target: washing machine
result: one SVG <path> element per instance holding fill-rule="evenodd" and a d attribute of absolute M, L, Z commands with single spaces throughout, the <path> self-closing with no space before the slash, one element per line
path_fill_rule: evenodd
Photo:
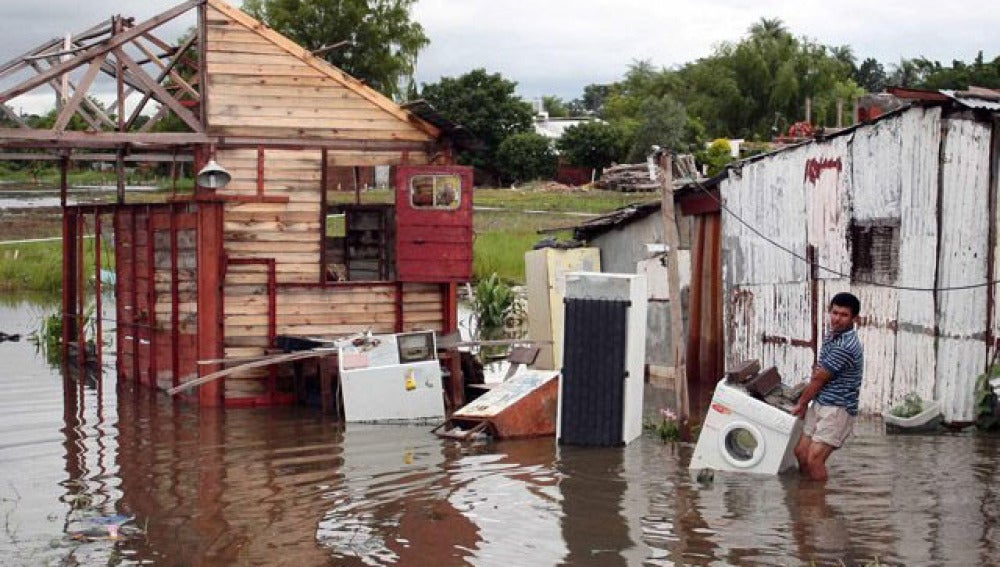
<path fill-rule="evenodd" d="M 804 422 L 787 412 L 753 397 L 740 387 L 721 380 L 716 388 L 704 421 L 690 466 L 694 470 L 707 469 L 764 474 L 777 474 L 797 465 L 793 450 L 799 439 Z"/>

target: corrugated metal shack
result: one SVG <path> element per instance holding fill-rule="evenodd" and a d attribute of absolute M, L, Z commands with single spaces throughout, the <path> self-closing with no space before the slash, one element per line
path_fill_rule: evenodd
<path fill-rule="evenodd" d="M 861 403 L 863 413 L 880 414 L 912 392 L 942 401 L 946 421 L 963 423 L 974 420 L 974 382 L 990 362 L 997 347 L 1000 327 L 996 298 L 998 229 L 997 199 L 1000 158 L 1000 92 L 976 88 L 966 92 L 894 90 L 897 108 L 886 113 L 872 112 L 870 122 L 736 164 L 706 184 L 686 186 L 674 193 L 680 211 L 702 219 L 690 233 L 691 296 L 686 304 L 687 372 L 693 407 L 701 407 L 722 369 L 711 354 L 724 352 L 726 368 L 750 357 L 778 367 L 785 383 L 796 383 L 809 375 L 823 334 L 827 301 L 838 291 L 853 291 L 864 304 L 859 330 L 865 345 L 866 364 Z M 658 204 L 650 204 L 644 215 L 625 214 L 602 228 L 592 242 L 601 248 L 606 269 L 628 269 L 643 255 L 639 248 L 662 230 Z M 611 267 L 615 257 L 626 264 Z M 652 308 L 650 330 L 656 326 Z"/>
<path fill-rule="evenodd" d="M 471 169 L 453 166 L 449 125 L 404 108 L 222 0 L 189 0 L 140 24 L 120 16 L 72 37 L 69 52 L 58 39 L 0 67 L 0 79 L 28 73 L 30 77 L 0 94 L 0 109 L 16 118 L 5 103 L 36 88 L 65 83 L 72 87 L 52 129 L 31 129 L 23 122 L 0 131 L 3 147 L 38 152 L 5 154 L 5 159 L 47 159 L 61 162 L 64 212 L 64 343 L 86 341 L 83 236 L 92 231 L 99 245 L 112 222 L 114 231 L 118 371 L 121 379 L 151 387 L 176 387 L 234 361 L 267 355 L 278 335 L 337 336 L 368 330 L 379 334 L 424 329 L 448 333 L 457 328 L 456 285 L 472 276 Z M 125 162 L 189 161 L 198 172 L 210 159 L 219 162 L 232 176 L 225 187 L 197 186 L 192 196 L 176 195 L 165 203 L 126 203 Z M 296 399 L 294 387 L 270 368 L 250 368 L 203 386 L 194 395 L 202 405 L 250 405 L 284 403 Z M 114 204 L 78 205 L 67 202 L 66 170 L 71 160 L 116 161 L 118 197 Z M 396 205 L 368 203 L 327 203 L 339 174 L 373 166 L 397 167 Z M 117 121 L 88 106 L 88 91 L 100 73 L 117 82 Z M 198 25 L 179 46 L 155 36 L 163 24 L 193 11 Z M 169 114 L 182 124 L 181 131 L 158 132 L 150 127 Z M 88 132 L 66 129 L 74 115 L 88 120 Z M 150 100 L 161 107 L 148 121 L 137 120 Z M 327 226 L 332 214 L 343 219 Z"/>
<path fill-rule="evenodd" d="M 866 364 L 861 403 L 862 412 L 880 414 L 911 392 L 941 401 L 947 422 L 968 422 L 974 420 L 973 391 L 976 376 L 984 371 L 996 346 L 997 326 L 995 286 L 986 284 L 998 280 L 996 263 L 998 132 L 996 93 L 991 100 L 934 93 L 912 94 L 914 104 L 832 137 L 788 148 L 730 169 L 718 187 L 726 209 L 722 216 L 726 364 L 753 357 L 778 367 L 786 383 L 809 375 L 822 336 L 826 303 L 834 293 L 848 290 L 858 295 L 864 305 L 859 331 L 865 346 Z"/>
<path fill-rule="evenodd" d="M 703 407 L 723 369 L 722 336 L 720 223 L 717 203 L 704 193 L 686 188 L 675 191 L 675 220 L 679 235 L 680 290 L 676 293 L 669 289 L 665 264 L 663 260 L 664 224 L 660 201 L 631 205 L 582 223 L 574 228 L 574 237 L 600 249 L 603 272 L 642 273 L 647 276 L 649 297 L 647 313 L 646 364 L 652 380 L 658 376 L 669 381 L 675 371 L 670 320 L 670 301 L 677 297 L 682 303 L 686 344 L 684 348 L 689 397 L 695 409 Z M 713 178 L 701 184 L 709 191 L 714 191 L 720 178 Z"/>

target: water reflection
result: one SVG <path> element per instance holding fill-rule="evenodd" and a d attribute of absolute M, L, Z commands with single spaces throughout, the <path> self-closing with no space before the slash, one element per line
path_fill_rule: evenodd
<path fill-rule="evenodd" d="M 5 393 L 0 402 L 0 518 L 4 519 L 0 553 L 4 565 L 74 565 L 144 563 L 166 565 L 611 565 L 858 565 L 878 558 L 883 564 L 989 565 L 1000 555 L 999 438 L 968 433 L 934 436 L 886 437 L 877 421 L 860 424 L 856 437 L 830 459 L 831 482 L 821 486 L 791 476 L 765 477 L 718 473 L 712 482 L 698 483 L 687 469 L 693 447 L 642 439 L 627 448 L 556 447 L 552 439 L 465 446 L 437 439 L 422 427 L 341 426 L 309 408 L 289 408 L 202 412 L 145 390 L 117 384 L 111 374 L 88 382 L 52 370 L 28 343 L 0 343 Z M 135 535 L 119 540 L 76 541 L 70 537 L 92 518 L 116 514 L 134 516 Z M 28 303 L 0 301 L 0 316 L 5 332 L 28 334 L 40 309 Z"/>

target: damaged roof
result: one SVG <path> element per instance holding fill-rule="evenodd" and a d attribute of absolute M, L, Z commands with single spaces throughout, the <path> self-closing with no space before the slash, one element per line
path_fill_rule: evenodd
<path fill-rule="evenodd" d="M 401 107 L 423 120 L 438 128 L 460 148 L 471 150 L 483 149 L 485 144 L 463 126 L 454 122 L 443 115 L 427 101 L 422 99 L 412 101 L 402 103 Z"/>

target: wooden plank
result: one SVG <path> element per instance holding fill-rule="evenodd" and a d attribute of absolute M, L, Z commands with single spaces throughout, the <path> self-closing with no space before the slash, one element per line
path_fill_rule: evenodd
<path fill-rule="evenodd" d="M 313 233 L 319 230 L 320 226 L 319 222 L 300 222 L 302 221 L 289 222 L 288 219 L 274 220 L 232 219 L 227 218 L 224 224 L 225 231 L 230 232 L 250 231 L 273 232 L 294 232 L 298 233 L 303 232 Z"/>
<path fill-rule="evenodd" d="M 294 305 L 279 307 L 277 313 L 284 316 L 306 316 L 314 314 L 318 316 L 353 314 L 395 314 L 395 306 L 389 303 L 377 303 L 359 304 L 355 303 L 341 304 L 324 304 Z"/>
<path fill-rule="evenodd" d="M 346 305 L 387 304 L 391 304 L 394 298 L 392 293 L 373 292 L 343 293 L 332 293 L 327 290 L 332 288 L 326 288 L 325 293 L 296 296 L 291 294 L 294 290 L 285 290 L 278 296 L 278 310 L 294 309 L 303 306 L 311 307 L 320 304 L 330 305 L 333 310 Z"/>
<path fill-rule="evenodd" d="M 314 69 L 289 61 L 275 64 L 238 63 L 210 62 L 207 68 L 211 74 L 218 73 L 232 75 L 257 76 L 269 76 L 322 77 L 323 75 Z"/>
<path fill-rule="evenodd" d="M 318 213 L 320 209 L 319 203 L 261 203 L 254 202 L 250 203 L 226 203 L 226 210 L 227 215 L 235 213 L 272 213 L 279 214 L 301 212 Z"/>
<path fill-rule="evenodd" d="M 251 104 L 262 107 L 276 107 L 303 106 L 327 109 L 350 110 L 368 110 L 373 109 L 369 103 L 345 89 L 338 90 L 319 87 L 298 87 L 278 85 L 245 85 L 223 83 L 215 86 L 211 97 L 215 104 L 226 106 Z"/>
<path fill-rule="evenodd" d="M 409 113 L 378 92 L 321 59 L 312 55 L 308 50 L 270 29 L 263 26 L 249 15 L 226 4 L 220 0 L 208 0 L 210 6 L 223 14 L 231 20 L 237 22 L 263 36 L 316 70 L 323 73 L 340 82 L 363 97 L 394 115 L 400 122 L 409 123 L 413 116 Z M 431 138 L 437 138 L 441 133 L 439 129 L 428 123 L 418 121 L 420 131 Z"/>
<path fill-rule="evenodd" d="M 123 132 L 89 132 L 73 131 L 55 132 L 47 130 L 28 130 L 21 128 L 0 128 L 0 140 L 7 140 L 25 142 L 46 142 L 56 144 L 65 147 L 93 148 L 105 146 L 114 146 L 125 143 L 140 144 L 151 146 L 164 146 L 205 144 L 215 141 L 203 133 L 183 133 L 171 132 L 149 133 Z"/>
<path fill-rule="evenodd" d="M 323 75 L 293 56 L 275 47 L 265 53 L 222 52 L 213 49 L 208 51 L 206 60 L 210 66 L 218 64 L 223 71 L 227 66 L 244 65 L 254 66 L 258 65 L 275 66 L 293 66 L 300 70 L 300 74 L 304 76 L 317 75 Z"/>
<path fill-rule="evenodd" d="M 421 140 L 427 137 L 413 128 L 392 118 L 382 118 L 378 117 L 370 118 L 355 116 L 344 118 L 324 118 L 320 117 L 310 118 L 313 122 L 304 122 L 304 117 L 271 116 L 261 115 L 248 108 L 236 108 L 236 112 L 231 114 L 223 113 L 214 107 L 210 114 L 210 121 L 213 126 L 218 127 L 256 125 L 263 128 L 301 128 L 309 130 L 324 129 L 345 130 L 384 131 L 397 132 L 401 135 L 418 136 Z"/>
<path fill-rule="evenodd" d="M 209 50 L 215 50 L 229 43 L 253 43 L 273 46 L 273 44 L 265 38 L 245 28 L 227 25 L 223 26 L 208 24 L 206 27 L 208 34 Z"/>
<path fill-rule="evenodd" d="M 319 326 L 342 325 L 364 325 L 374 323 L 393 323 L 395 319 L 395 312 L 383 313 L 310 314 L 298 315 L 282 315 L 277 318 L 278 326 L 299 325 Z M 249 334 L 258 336 L 257 327 L 262 327 L 265 334 L 269 318 L 265 315 L 247 315 L 237 314 L 231 315 L 227 314 L 225 323 L 227 330 L 231 327 L 244 329 L 255 328 Z M 425 320 L 435 320 L 429 318 Z"/>
<path fill-rule="evenodd" d="M 256 243 L 275 242 L 298 243 L 316 243 L 317 248 L 319 245 L 319 235 L 314 233 L 296 232 L 290 232 L 284 231 L 280 232 L 242 231 L 227 231 L 225 237 L 226 242 L 237 242 Z"/>
<path fill-rule="evenodd" d="M 298 101 L 292 104 L 277 103 L 272 105 L 261 104 L 255 97 L 248 96 L 240 103 L 223 104 L 217 103 L 212 107 L 212 117 L 236 117 L 243 116 L 296 118 L 302 120 L 314 119 L 327 121 L 342 120 L 381 120 L 399 126 L 399 122 L 380 109 L 366 108 L 349 108 L 313 105 L 306 101 Z"/>
<path fill-rule="evenodd" d="M 320 244 L 317 238 L 315 241 L 306 242 L 284 241 L 269 241 L 241 242 L 229 240 L 226 241 L 226 249 L 231 252 L 252 253 L 274 252 L 287 253 L 314 253 L 318 254 L 320 250 Z"/>
<path fill-rule="evenodd" d="M 370 330 L 374 333 L 393 333 L 395 327 L 394 323 L 379 322 L 379 323 L 365 324 L 321 325 L 278 325 L 277 334 L 294 334 L 314 336 L 324 336 L 339 337 Z"/>
<path fill-rule="evenodd" d="M 210 38 L 211 46 L 209 51 L 210 55 L 215 53 L 224 54 L 236 53 L 247 54 L 254 53 L 259 54 L 270 54 L 275 53 L 275 47 L 270 43 L 255 34 L 247 33 L 226 38 L 218 37 L 226 32 L 217 29 L 211 32 Z M 255 37 L 257 41 L 250 40 Z"/>
<path fill-rule="evenodd" d="M 227 222 L 280 222 L 282 223 L 297 222 L 303 223 L 317 220 L 317 214 L 305 212 L 257 212 L 227 211 L 225 218 Z"/>
<path fill-rule="evenodd" d="M 252 76 L 237 74 L 213 73 L 209 79 L 211 88 L 239 87 L 246 91 L 246 87 L 254 87 L 255 94 L 270 93 L 274 92 L 290 96 L 306 96 L 310 94 L 320 96 L 328 92 L 333 96 L 340 96 L 346 98 L 364 100 L 335 81 L 325 76 Z M 288 89 L 283 91 L 279 89 Z"/>
<path fill-rule="evenodd" d="M 303 143 L 314 140 L 335 141 L 339 140 L 357 142 L 359 150 L 371 144 L 370 142 L 392 141 L 409 142 L 429 142 L 433 140 L 418 131 L 401 131 L 370 129 L 341 129 L 325 127 L 287 127 L 262 125 L 246 126 L 229 125 L 222 126 L 209 122 L 209 132 L 214 135 L 234 137 L 257 138 L 294 138 Z M 63 134 L 70 135 L 71 131 Z M 0 138 L 3 138 L 1 130 Z"/>

